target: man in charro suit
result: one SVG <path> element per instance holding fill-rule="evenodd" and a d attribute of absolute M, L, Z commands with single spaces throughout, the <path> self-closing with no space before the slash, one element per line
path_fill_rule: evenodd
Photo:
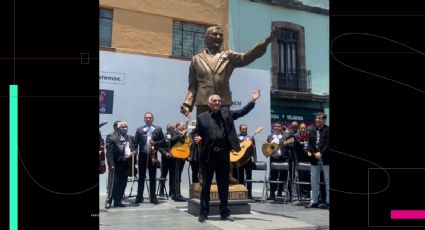
<path fill-rule="evenodd" d="M 236 178 L 238 178 L 239 183 L 241 184 L 245 184 L 245 174 L 247 180 L 251 180 L 252 178 L 252 170 L 255 166 L 255 162 L 257 162 L 257 157 L 255 143 L 255 138 L 248 135 L 248 127 L 246 124 L 242 124 L 239 126 L 240 132 L 238 135 L 239 141 L 242 142 L 248 139 L 252 139 L 252 145 L 246 150 L 245 154 L 250 154 L 251 156 L 245 164 L 239 167 L 235 166 L 233 168 L 233 173 Z M 248 195 L 248 199 L 253 199 L 252 194 L 252 183 L 248 182 L 247 185 Z"/>
<path fill-rule="evenodd" d="M 286 135 L 282 128 L 282 124 L 278 121 L 273 122 L 273 133 L 267 136 L 265 143 L 280 143 L 280 148 L 274 151 L 270 158 L 270 166 L 274 162 L 281 163 L 286 162 L 288 157 L 288 151 L 287 144 L 284 144 L 286 139 Z M 269 180 L 274 181 L 278 180 L 279 181 L 286 181 L 288 172 L 284 170 L 270 170 L 269 175 Z M 269 199 L 274 200 L 276 196 L 275 192 L 278 191 L 277 196 L 282 196 L 283 188 L 283 182 L 278 185 L 273 182 L 270 186 L 270 194 Z"/>
<path fill-rule="evenodd" d="M 105 208 L 107 209 L 111 207 L 113 199 L 112 198 L 112 190 L 114 182 L 114 168 L 110 167 L 113 165 L 113 161 L 112 154 L 106 154 L 106 157 L 108 165 L 107 187 L 107 195 L 105 203 Z M 122 121 L 118 120 L 113 123 L 114 134 L 115 132 L 118 136 L 119 135 L 119 131 L 118 126 L 119 122 L 121 122 Z"/>
<path fill-rule="evenodd" d="M 165 139 L 161 127 L 153 125 L 154 118 L 152 112 L 147 112 L 144 116 L 145 126 L 138 128 L 135 135 L 135 144 L 136 148 L 139 147 L 138 166 L 139 179 L 138 186 L 138 190 L 136 198 L 135 203 L 143 203 L 144 181 L 146 174 L 146 168 L 148 168 L 149 174 L 150 202 L 154 204 L 159 204 L 155 193 L 156 185 L 157 157 L 157 150 L 165 144 Z M 151 157 L 154 156 L 154 159 Z"/>
<path fill-rule="evenodd" d="M 246 53 L 239 53 L 229 50 L 222 50 L 223 36 L 222 28 L 218 26 L 212 26 L 206 30 L 204 39 L 206 47 L 202 52 L 193 57 L 189 70 L 189 81 L 188 92 L 181 107 L 181 112 L 187 117 L 196 103 L 197 115 L 209 110 L 208 103 L 208 97 L 215 94 L 220 96 L 223 108 L 230 108 L 232 101 L 230 87 L 230 78 L 232 73 L 235 68 L 247 66 L 258 58 L 265 54 L 267 50 L 267 46 L 276 38 L 279 32 L 277 28 L 273 28 L 269 36 L 264 41 L 260 41 Z M 235 185 L 239 182 L 230 175 L 230 183 Z M 198 152 L 201 147 L 199 145 Z"/>
<path fill-rule="evenodd" d="M 127 180 L 129 171 L 129 161 L 131 161 L 131 155 L 136 155 L 136 150 L 133 143 L 134 139 L 129 135 L 127 135 L 128 127 L 128 123 L 125 121 L 120 121 L 117 126 L 117 129 L 106 137 L 106 152 L 109 168 L 110 171 L 114 173 L 113 177 L 112 198 L 114 201 L 114 207 L 126 207 L 121 201 L 127 184 Z"/>
<path fill-rule="evenodd" d="M 180 189 L 181 179 L 181 175 L 184 167 L 185 161 L 184 159 L 174 158 L 173 159 L 173 165 L 171 170 L 170 171 L 170 184 L 173 186 L 170 186 L 170 192 L 171 196 L 174 201 L 185 201 L 182 196 L 181 193 Z M 176 125 L 176 129 L 171 132 L 170 144 L 171 147 L 178 143 L 176 142 L 184 143 L 186 138 L 188 134 L 185 123 L 179 121 Z"/>
<path fill-rule="evenodd" d="M 193 133 L 195 145 L 202 141 L 202 152 L 200 159 L 204 179 L 202 183 L 202 188 L 200 200 L 201 206 L 200 211 L 199 222 L 205 222 L 208 216 L 209 210 L 210 190 L 213 176 L 215 172 L 220 202 L 220 215 L 222 220 L 228 220 L 233 221 L 228 208 L 229 179 L 230 165 L 230 150 L 240 151 L 239 139 L 237 138 L 236 131 L 233 121 L 245 115 L 255 107 L 255 101 L 260 97 L 260 91 L 257 90 L 252 93 L 251 101 L 241 109 L 233 111 L 226 108 L 221 108 L 221 100 L 219 95 L 211 95 L 209 98 L 209 110 L 197 116 L 197 126 Z"/>
<path fill-rule="evenodd" d="M 161 178 L 166 178 L 169 171 L 169 194 L 174 201 L 185 201 L 181 195 L 180 188 L 181 178 L 181 174 L 184 167 L 185 160 L 183 159 L 174 158 L 171 153 L 171 150 L 176 143 L 179 142 L 184 143 L 187 135 L 186 125 L 182 122 L 178 122 L 178 123 L 174 125 L 168 124 L 167 127 L 166 141 L 166 145 L 159 149 L 162 155 L 162 159 Z M 164 194 L 165 183 L 160 183 L 160 196 Z"/>

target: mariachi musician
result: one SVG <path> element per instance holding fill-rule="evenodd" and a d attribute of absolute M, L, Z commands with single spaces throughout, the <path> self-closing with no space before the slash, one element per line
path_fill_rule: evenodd
<path fill-rule="evenodd" d="M 274 151 L 270 158 L 270 166 L 274 162 L 282 163 L 286 161 L 287 150 L 284 146 L 285 137 L 283 132 L 282 125 L 278 120 L 273 123 L 273 133 L 267 137 L 266 143 L 279 143 L 279 148 L 275 151 Z M 283 170 L 270 170 L 269 179 L 273 181 L 278 179 L 280 181 L 285 181 L 287 177 L 287 171 Z M 275 191 L 278 190 L 278 196 L 282 196 L 283 188 L 283 183 L 280 183 L 277 189 L 277 184 L 273 183 L 270 186 L 270 194 L 269 199 L 275 200 Z"/>
<path fill-rule="evenodd" d="M 175 124 L 168 123 L 166 129 L 167 133 L 165 134 L 166 138 L 165 146 L 163 146 L 159 147 L 159 151 L 161 154 L 161 174 L 160 178 L 166 178 L 168 174 L 169 171 L 170 173 L 169 186 L 169 193 L 170 197 L 174 192 L 173 188 L 174 184 L 174 172 L 175 162 L 170 152 L 171 146 L 171 145 L 170 141 L 172 132 L 174 132 L 175 128 Z M 165 185 L 165 181 L 161 181 L 159 185 L 159 196 L 163 197 L 164 195 Z"/>
<path fill-rule="evenodd" d="M 106 171 L 105 154 L 105 143 L 103 138 L 102 137 L 101 133 L 100 128 L 106 124 L 108 123 L 105 121 L 99 125 L 99 174 L 104 174 Z"/>
<path fill-rule="evenodd" d="M 112 198 L 114 201 L 114 207 L 126 207 L 121 201 L 123 197 L 126 186 L 129 173 L 129 162 L 136 153 L 136 150 L 133 141 L 135 140 L 131 136 L 127 135 L 128 129 L 128 124 L 126 121 L 122 121 L 117 124 L 117 129 L 106 137 L 106 153 L 108 161 L 109 169 L 111 171 L 114 173 L 113 177 Z"/>
<path fill-rule="evenodd" d="M 161 127 L 153 125 L 154 118 L 152 112 L 146 112 L 144 116 L 145 126 L 139 127 L 136 132 L 135 137 L 135 146 L 139 148 L 138 167 L 139 178 L 137 195 L 135 202 L 136 204 L 144 202 L 143 201 L 144 183 L 143 183 L 146 176 L 146 172 L 147 168 L 149 172 L 149 184 L 150 202 L 154 204 L 159 204 L 155 191 L 156 187 L 156 174 L 158 161 L 157 156 L 157 152 L 159 148 L 165 145 L 165 140 L 163 132 Z"/>
<path fill-rule="evenodd" d="M 114 181 L 114 171 L 111 166 L 113 165 L 113 160 L 111 155 L 106 155 L 106 157 L 108 165 L 107 185 L 107 194 L 105 204 L 105 208 L 107 209 L 111 207 L 112 203 L 112 192 Z M 113 123 L 113 127 L 114 133 L 119 133 L 118 124 L 122 121 L 118 120 Z"/>
<path fill-rule="evenodd" d="M 175 157 L 173 158 L 174 164 L 173 170 L 170 171 L 170 181 L 172 181 L 172 186 L 170 186 L 170 192 L 171 196 L 174 201 L 184 201 L 186 200 L 182 197 L 180 188 L 181 182 L 181 175 L 184 167 L 185 161 L 185 159 Z M 187 151 L 190 151 L 189 147 L 189 143 L 185 143 L 188 133 L 185 123 L 181 122 L 178 122 L 175 129 L 169 133 L 171 134 L 170 138 L 170 146 L 174 146 L 177 144 L 187 144 Z"/>
<path fill-rule="evenodd" d="M 233 165 L 233 173 L 235 178 L 238 178 L 239 183 L 241 184 L 245 184 L 245 174 L 247 180 L 251 180 L 252 178 L 252 170 L 255 166 L 255 164 L 257 161 L 256 149 L 255 144 L 255 139 L 252 137 L 248 136 L 247 131 L 248 133 L 248 128 L 246 124 L 242 124 L 239 126 L 240 132 L 238 135 L 240 142 L 242 142 L 248 139 L 252 139 L 252 145 L 247 149 L 248 150 L 244 153 L 249 155 L 248 161 L 242 165 L 238 165 L 238 166 Z M 248 197 L 248 199 L 253 199 L 252 194 L 252 183 L 247 183 Z"/>

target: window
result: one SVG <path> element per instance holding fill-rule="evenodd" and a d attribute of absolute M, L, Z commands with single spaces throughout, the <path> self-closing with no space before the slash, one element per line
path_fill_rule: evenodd
<path fill-rule="evenodd" d="M 102 7 L 99 11 L 99 46 L 102 47 L 111 47 L 112 23 L 112 19 L 113 11 L 109 9 L 102 9 Z"/>
<path fill-rule="evenodd" d="M 298 88 L 297 54 L 298 40 L 298 32 L 284 29 L 280 31 L 277 39 L 279 52 L 278 57 L 278 78 L 279 88 L 290 90 L 297 90 Z"/>
<path fill-rule="evenodd" d="M 178 21 L 173 21 L 173 30 L 172 53 L 173 56 L 182 57 L 191 57 L 200 52 L 205 48 L 204 39 L 205 31 L 207 27 L 204 25 L 190 23 Z"/>
<path fill-rule="evenodd" d="M 280 21 L 276 22 L 272 22 L 272 26 L 279 27 L 280 31 L 277 39 L 272 42 L 272 89 L 277 90 L 304 92 L 310 92 L 310 87 L 308 83 L 308 79 L 305 60 L 305 34 L 304 29 L 302 26 L 289 22 L 283 22 Z"/>

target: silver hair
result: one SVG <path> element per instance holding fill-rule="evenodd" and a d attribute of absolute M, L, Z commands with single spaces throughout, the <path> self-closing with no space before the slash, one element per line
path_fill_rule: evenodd
<path fill-rule="evenodd" d="M 220 97 L 219 95 L 213 94 L 214 95 L 210 95 L 208 101 L 208 102 L 212 102 L 212 98 L 215 96 L 219 96 Z"/>

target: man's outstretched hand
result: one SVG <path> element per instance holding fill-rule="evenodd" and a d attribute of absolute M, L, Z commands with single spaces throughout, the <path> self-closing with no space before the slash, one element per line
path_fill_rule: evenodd
<path fill-rule="evenodd" d="M 260 89 L 256 89 L 258 90 L 254 90 L 251 96 L 252 100 L 252 102 L 255 102 L 260 96 Z"/>

